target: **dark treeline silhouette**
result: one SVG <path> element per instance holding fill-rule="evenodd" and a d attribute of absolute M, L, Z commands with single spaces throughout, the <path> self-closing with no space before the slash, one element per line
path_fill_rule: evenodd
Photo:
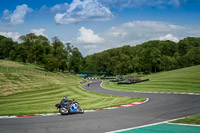
<path fill-rule="evenodd" d="M 70 45 L 70 43 L 63 44 L 57 37 L 53 37 L 51 44 L 50 42 L 46 37 L 39 35 L 41 36 L 36 36 L 36 35 L 32 33 L 21 36 L 19 39 L 22 43 L 15 42 L 10 38 L 5 37 L 0 35 L 0 59 L 7 59 L 26 63 L 26 62 L 37 65 L 43 66 L 46 70 L 50 71 L 54 71 L 54 70 L 58 71 L 62 71 L 77 72 L 81 69 L 81 66 L 83 58 L 81 54 L 77 48 Z"/>
<path fill-rule="evenodd" d="M 84 58 L 85 62 L 84 67 L 86 71 L 107 72 L 114 75 L 119 74 L 125 74 L 134 72 L 147 74 L 153 72 L 166 71 L 196 65 L 200 65 L 200 38 L 192 37 L 188 37 L 182 40 L 177 43 L 170 41 L 161 41 L 155 40 L 146 42 L 140 45 L 134 46 L 124 46 L 119 48 L 115 48 L 91 55 Z"/>
<path fill-rule="evenodd" d="M 77 72 L 81 71 L 90 72 L 106 72 L 112 75 L 132 73 L 134 72 L 147 74 L 153 72 L 166 71 L 196 65 L 200 65 L 200 38 L 194 37 L 188 37 L 182 40 L 177 43 L 170 41 L 161 41 L 155 40 L 146 42 L 142 44 L 134 46 L 122 46 L 124 47 L 110 49 L 105 51 L 87 56 L 83 58 L 81 53 L 79 52 L 78 48 L 74 47 L 69 43 L 63 44 L 57 37 L 53 37 L 51 43 L 46 37 L 42 36 L 37 36 L 32 33 L 24 35 L 19 38 L 21 42 L 15 42 L 10 38 L 5 37 L 0 35 L 0 59 L 7 59 L 15 61 L 24 62 L 28 62 L 37 65 L 43 66 L 46 70 L 51 71 L 62 71 Z"/>

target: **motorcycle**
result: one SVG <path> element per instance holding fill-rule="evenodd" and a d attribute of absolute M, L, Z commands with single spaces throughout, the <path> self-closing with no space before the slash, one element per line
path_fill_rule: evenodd
<path fill-rule="evenodd" d="M 73 101 L 71 101 L 61 104 L 57 104 L 55 105 L 61 114 L 62 115 L 67 115 L 71 113 L 84 113 L 84 110 L 80 107 L 78 102 L 76 102 L 73 98 Z"/>

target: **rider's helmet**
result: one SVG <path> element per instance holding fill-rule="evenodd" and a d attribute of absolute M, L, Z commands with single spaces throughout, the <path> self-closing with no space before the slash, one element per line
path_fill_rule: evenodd
<path fill-rule="evenodd" d="M 63 96 L 65 97 L 62 99 L 68 100 L 67 96 Z"/>

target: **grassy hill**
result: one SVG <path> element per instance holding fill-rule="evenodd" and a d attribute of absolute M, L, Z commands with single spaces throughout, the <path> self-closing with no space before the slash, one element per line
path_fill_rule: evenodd
<path fill-rule="evenodd" d="M 103 87 L 106 88 L 113 90 L 124 91 L 138 91 L 157 92 L 177 92 L 182 93 L 180 92 L 187 93 L 200 93 L 200 66 L 195 66 L 191 67 L 170 71 L 157 73 L 156 74 L 152 74 L 142 77 L 142 79 L 150 79 L 150 81 L 138 83 L 137 84 L 125 85 L 120 84 L 118 86 L 116 82 L 103 81 Z"/>
<path fill-rule="evenodd" d="M 135 98 L 115 96 L 95 93 L 84 90 L 79 87 L 81 85 L 80 82 L 84 80 L 74 75 L 67 74 L 69 75 L 59 73 L 56 77 L 56 73 L 49 73 L 42 70 L 44 69 L 28 64 L 23 64 L 15 62 L 3 60 L 0 60 L 0 115 L 22 115 L 27 114 L 50 113 L 54 113 L 59 111 L 53 106 L 57 103 L 59 103 L 63 96 L 67 96 L 71 99 L 76 99 L 85 110 L 90 109 L 94 109 L 107 107 L 116 106 L 123 104 L 131 103 L 137 101 L 145 100 L 145 98 Z"/>

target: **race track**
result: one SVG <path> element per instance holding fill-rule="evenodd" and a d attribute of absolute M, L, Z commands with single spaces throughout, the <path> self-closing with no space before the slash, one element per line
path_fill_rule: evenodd
<path fill-rule="evenodd" d="M 200 95 L 193 95 L 171 94 L 155 94 L 127 92 L 122 92 L 107 90 L 100 87 L 101 81 L 95 81 L 90 84 L 90 87 L 82 86 L 85 89 L 96 92 L 101 93 L 116 95 L 134 97 L 145 97 L 149 98 L 149 101 L 143 104 L 138 105 L 130 107 L 116 109 L 110 110 L 105 110 L 93 112 L 89 112 L 82 114 L 78 114 L 63 116 L 59 115 L 55 116 L 35 117 L 24 118 L 6 119 L 0 119 L 0 133 L 42 133 L 46 132 L 51 133 L 98 133 L 111 131 L 128 128 L 149 124 L 170 120 L 195 114 L 200 112 Z"/>

